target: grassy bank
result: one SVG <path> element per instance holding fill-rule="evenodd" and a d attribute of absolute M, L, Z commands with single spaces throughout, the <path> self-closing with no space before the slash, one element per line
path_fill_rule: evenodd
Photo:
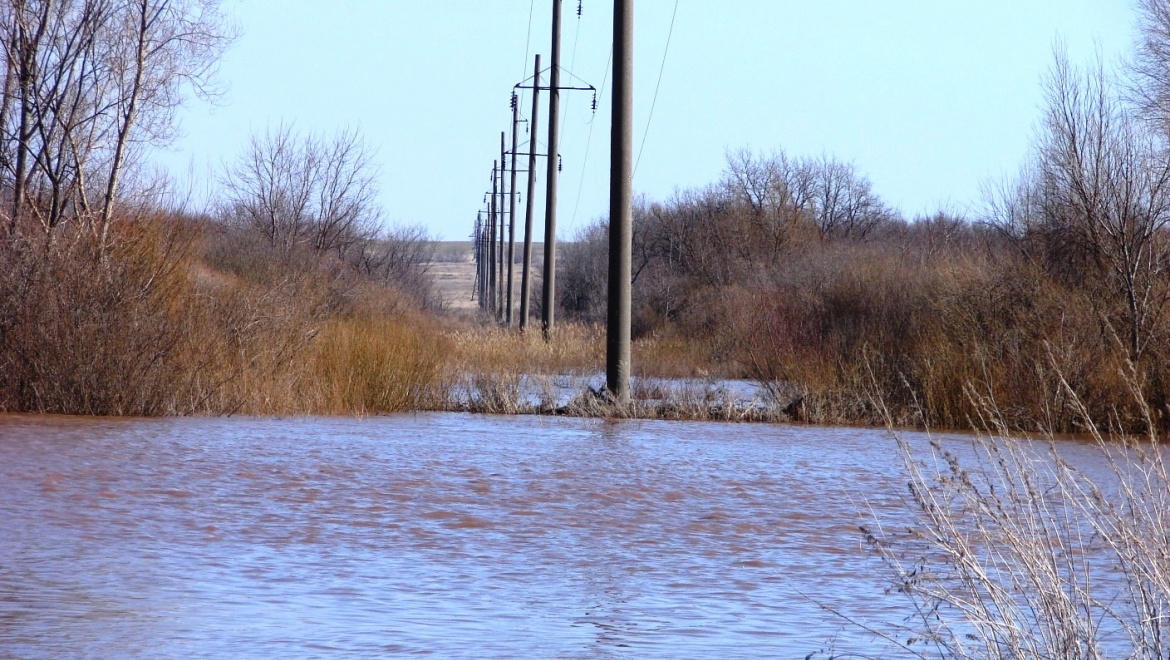
<path fill-rule="evenodd" d="M 913 240 L 936 245 L 937 258 L 875 242 L 811 246 L 767 284 L 695 290 L 682 300 L 694 313 L 646 326 L 633 343 L 635 402 L 623 409 L 590 392 L 604 371 L 604 331 L 598 324 L 576 319 L 560 324 L 551 341 L 472 318 L 449 316 L 419 291 L 328 254 L 281 251 L 221 223 L 146 212 L 118 223 L 103 249 L 85 232 L 26 233 L 6 242 L 1 253 L 0 408 L 5 410 L 110 415 L 259 414 L 369 414 L 418 409 L 881 425 L 887 411 L 899 426 L 971 428 L 980 415 L 970 394 L 994 400 L 1011 429 L 1082 430 L 1071 394 L 1093 415 L 1130 430 L 1165 425 L 1163 339 L 1154 334 L 1135 361 L 1089 287 L 1059 281 L 1025 262 L 978 254 L 977 227 L 963 223 L 923 225 L 916 232 L 948 231 L 952 242 Z M 740 401 L 719 389 L 719 379 L 748 379 L 762 385 L 758 400 Z M 1128 397 L 1123 372 L 1140 380 L 1149 417 Z M 689 389 L 654 384 L 656 379 L 688 379 Z"/>

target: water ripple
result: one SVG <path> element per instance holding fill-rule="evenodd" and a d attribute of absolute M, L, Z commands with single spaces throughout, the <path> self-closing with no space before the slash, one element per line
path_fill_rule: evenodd
<path fill-rule="evenodd" d="M 766 426 L 419 414 L 370 419 L 216 419 L 104 420 L 11 416 L 0 422 L 0 651 L 16 657 L 301 657 L 435 653 L 445 656 L 636 657 L 800 655 L 822 648 L 835 635 L 864 649 L 868 640 L 817 603 L 877 617 L 890 616 L 877 560 L 863 549 L 856 527 L 861 497 L 877 508 L 898 506 L 901 483 L 892 444 L 883 432 Z"/>

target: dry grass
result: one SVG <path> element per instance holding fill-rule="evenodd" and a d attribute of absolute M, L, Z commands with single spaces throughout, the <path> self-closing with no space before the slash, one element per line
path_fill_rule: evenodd
<path fill-rule="evenodd" d="M 265 243 L 185 220 L 146 215 L 119 222 L 108 254 L 97 255 L 84 234 L 65 228 L 49 236 L 23 233 L 5 240 L 0 278 L 0 409 L 100 414 L 367 413 L 412 408 L 451 408 L 506 412 L 565 412 L 565 390 L 540 381 L 552 376 L 596 376 L 603 372 L 605 341 L 602 327 L 570 323 L 559 326 L 551 343 L 538 333 L 470 326 L 444 332 L 413 303 L 410 294 L 321 255 L 274 254 Z M 993 400 L 1009 428 L 1077 431 L 1082 423 L 1056 373 L 1064 374 L 1070 391 L 1095 419 L 1107 417 L 1126 430 L 1140 430 L 1147 421 L 1114 374 L 1127 357 L 1091 290 L 1054 281 L 1024 263 L 945 252 L 933 257 L 874 246 L 828 246 L 791 261 L 773 279 L 694 294 L 708 315 L 663 326 L 634 341 L 634 366 L 637 377 L 697 378 L 751 377 L 768 386 L 771 396 L 762 404 L 712 402 L 706 394 L 675 393 L 673 403 L 649 402 L 636 411 L 608 410 L 584 398 L 573 413 L 711 419 L 780 419 L 822 424 L 882 424 L 884 415 L 870 403 L 875 389 L 899 426 L 968 427 L 979 414 L 964 390 L 968 387 Z M 1134 364 L 1156 427 L 1166 427 L 1170 344 L 1158 340 Z"/>
<path fill-rule="evenodd" d="M 447 333 L 450 350 L 444 367 L 449 409 L 478 412 L 512 414 L 556 414 L 578 416 L 737 421 L 776 421 L 790 419 L 783 411 L 762 401 L 739 401 L 715 381 L 682 385 L 653 378 L 708 377 L 720 368 L 708 360 L 709 351 L 703 343 L 675 336 L 653 336 L 634 342 L 633 351 L 639 374 L 629 406 L 619 406 L 594 389 L 604 371 L 605 337 L 603 328 L 572 323 L 559 326 L 551 342 L 545 342 L 537 331 L 522 333 L 515 330 L 482 327 Z"/>
<path fill-rule="evenodd" d="M 558 327 L 551 342 L 545 342 L 538 329 L 521 333 L 516 329 L 478 327 L 446 333 L 445 339 L 449 347 L 444 366 L 444 378 L 447 408 L 464 411 L 507 414 L 552 412 L 556 406 L 556 396 L 550 379 L 554 376 L 563 376 L 585 378 L 601 369 L 604 355 L 604 335 L 591 328 L 571 324 Z"/>
<path fill-rule="evenodd" d="M 530 374 L 577 374 L 604 372 L 605 349 L 605 327 L 575 323 L 559 324 L 551 342 L 544 342 L 537 328 L 527 333 L 495 327 L 478 327 L 447 333 L 454 350 L 451 362 L 459 367 L 475 371 L 515 371 Z M 742 371 L 738 364 L 713 363 L 708 342 L 671 333 L 658 333 L 632 341 L 632 355 L 636 376 L 655 378 L 734 377 Z"/>
<path fill-rule="evenodd" d="M 742 367 L 734 362 L 713 360 L 712 342 L 705 338 L 686 336 L 678 332 L 662 330 L 634 340 L 631 347 L 633 368 L 636 376 L 654 378 L 704 378 L 711 377 L 734 378 L 742 375 Z"/>
<path fill-rule="evenodd" d="M 429 321 L 392 318 L 354 318 L 330 320 L 315 342 L 309 358 L 311 381 L 308 385 L 308 411 L 329 414 L 369 414 L 411 410 L 433 405 L 440 396 L 438 389 L 441 373 L 444 342 L 438 334 L 422 329 L 430 326 Z"/>
<path fill-rule="evenodd" d="M 978 422 L 983 431 L 974 442 L 974 459 L 963 460 L 933 438 L 925 455 L 895 433 L 910 482 L 910 521 L 878 521 L 862 531 L 893 573 L 893 592 L 906 599 L 912 615 L 903 629 L 877 632 L 906 652 L 919 657 L 994 658 L 1162 658 L 1170 651 L 1170 475 L 1157 434 L 1136 437 L 1106 431 L 1096 426 L 1065 380 L 1064 385 L 1098 449 L 1105 471 L 1091 474 L 1067 462 L 1051 434 L 1039 441 L 1011 438 L 1006 421 L 992 401 L 969 389 L 968 394 L 984 414 Z M 1145 401 L 1132 371 L 1121 375 L 1137 402 Z"/>
<path fill-rule="evenodd" d="M 595 328 L 572 324 L 558 326 L 550 343 L 544 341 L 538 328 L 522 333 L 515 329 L 489 328 L 477 328 L 447 333 L 451 349 L 448 365 L 452 371 L 465 373 L 570 374 L 594 373 L 603 369 L 604 362 L 605 340 L 603 332 Z"/>

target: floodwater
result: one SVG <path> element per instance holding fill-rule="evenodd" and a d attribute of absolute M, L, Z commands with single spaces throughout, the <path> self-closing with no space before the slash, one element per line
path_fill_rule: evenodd
<path fill-rule="evenodd" d="M 0 657 L 368 657 L 427 653 L 445 657 L 800 657 L 832 647 L 884 657 L 892 650 L 830 610 L 872 623 L 902 620 L 906 603 L 883 592 L 888 585 L 881 561 L 866 548 L 856 526 L 869 512 L 898 516 L 906 486 L 893 442 L 884 431 L 775 426 L 422 414 L 360 419 L 205 419 L 109 420 L 0 416 Z"/>

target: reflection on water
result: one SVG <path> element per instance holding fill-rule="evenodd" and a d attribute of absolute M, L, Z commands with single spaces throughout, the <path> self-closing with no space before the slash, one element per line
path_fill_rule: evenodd
<path fill-rule="evenodd" d="M 0 655 L 23 657 L 238 657 L 435 652 L 445 656 L 563 657 L 800 655 L 820 649 L 835 635 L 838 648 L 866 650 L 873 641 L 817 605 L 824 604 L 875 621 L 898 619 L 901 602 L 884 597 L 880 562 L 863 548 L 856 526 L 860 507 L 898 508 L 903 487 L 892 442 L 880 431 L 748 425 L 582 420 L 427 414 L 369 419 L 243 419 L 109 420 L 0 417 Z"/>

